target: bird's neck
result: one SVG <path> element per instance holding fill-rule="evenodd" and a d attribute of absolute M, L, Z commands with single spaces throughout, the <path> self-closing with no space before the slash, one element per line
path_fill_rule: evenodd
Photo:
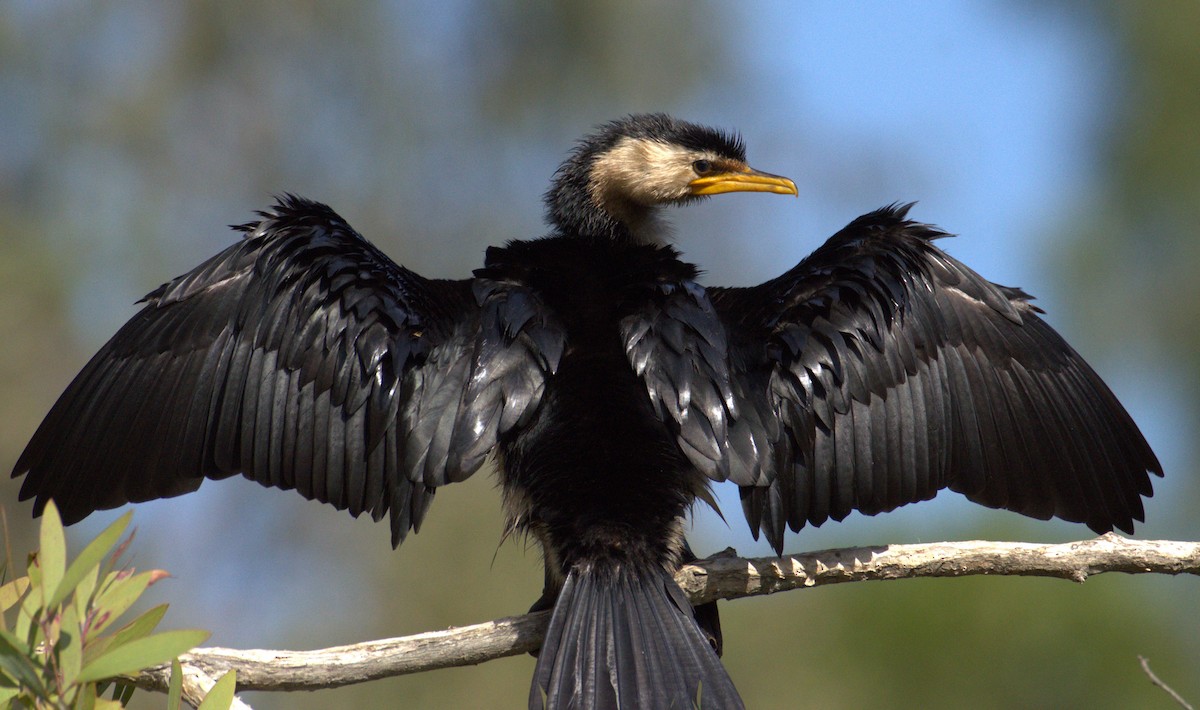
<path fill-rule="evenodd" d="M 659 208 L 632 204 L 623 200 L 611 199 L 604 202 L 600 211 L 622 232 L 621 237 L 633 243 L 655 245 L 665 244 L 669 235 L 669 227 Z"/>
<path fill-rule="evenodd" d="M 583 169 L 561 169 L 546 196 L 547 220 L 559 235 L 591 239 L 606 239 L 624 243 L 661 245 L 666 243 L 669 231 L 659 207 L 641 204 L 621 195 L 599 189 L 588 177 L 588 171 Z"/>
<path fill-rule="evenodd" d="M 665 244 L 669 235 L 669 228 L 659 209 L 630 203 L 619 199 L 607 200 L 599 205 L 591 194 L 584 200 L 577 194 L 561 200 L 550 200 L 548 219 L 557 233 L 564 236 L 591 239 L 604 239 L 625 243 L 658 245 Z"/>

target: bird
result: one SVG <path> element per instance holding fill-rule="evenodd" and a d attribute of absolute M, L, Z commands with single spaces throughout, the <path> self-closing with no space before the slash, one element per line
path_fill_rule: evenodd
<path fill-rule="evenodd" d="M 545 561 L 545 589 L 534 609 L 553 609 L 530 687 L 529 708 L 739 708 L 743 702 L 719 659 L 720 629 L 712 606 L 695 613 L 672 576 L 691 555 L 682 522 L 696 503 L 714 506 L 713 484 L 736 483 L 749 529 L 782 555 L 786 530 L 894 510 L 950 489 L 983 506 L 1084 524 L 1097 533 L 1132 530 L 1162 468 L 1137 426 L 1102 379 L 1042 318 L 1026 292 L 990 282 L 934 244 L 948 233 L 907 217 L 912 204 L 892 204 L 854 219 L 788 272 L 754 287 L 706 287 L 669 237 L 665 209 L 732 192 L 798 195 L 793 180 L 750 168 L 741 136 L 660 114 L 635 114 L 603 124 L 579 141 L 552 177 L 545 199 L 547 234 L 488 248 L 481 268 L 463 280 L 428 279 L 394 263 L 326 205 L 288 194 L 239 229 L 241 240 L 147 295 L 141 310 L 82 368 L 37 429 L 12 472 L 37 515 L 52 498 L 66 524 L 105 508 L 194 492 L 204 480 L 238 475 L 377 520 L 388 517 L 394 546 L 419 529 L 439 487 L 468 478 L 494 455 L 509 530 L 537 541 Z"/>

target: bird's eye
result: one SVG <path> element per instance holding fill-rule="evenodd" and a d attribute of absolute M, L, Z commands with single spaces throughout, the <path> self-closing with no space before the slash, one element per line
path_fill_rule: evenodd
<path fill-rule="evenodd" d="M 708 173 L 712 170 L 712 165 L 710 161 L 701 159 L 693 162 L 692 166 L 695 172 L 700 175 L 704 175 Z"/>

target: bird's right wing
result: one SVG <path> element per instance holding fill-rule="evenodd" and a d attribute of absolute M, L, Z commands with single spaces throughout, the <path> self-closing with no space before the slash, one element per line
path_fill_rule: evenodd
<path fill-rule="evenodd" d="M 66 523 L 98 510 L 197 490 L 205 477 L 217 479 L 240 473 L 264 485 L 289 489 L 357 515 L 368 511 L 375 520 L 390 512 L 393 545 L 419 526 L 437 486 L 464 479 L 480 466 L 501 435 L 527 421 L 538 405 L 546 377 L 556 369 L 564 337 L 519 283 L 428 280 L 394 264 L 326 206 L 289 196 L 245 229 L 246 238 L 146 296 L 146 305 L 92 359 L 55 404 L 18 461 L 13 476 L 25 475 L 20 498 L 35 498 L 36 513 L 53 497 Z"/>
<path fill-rule="evenodd" d="M 731 384 L 737 404 L 737 420 L 729 428 L 726 450 L 732 459 L 729 477 L 742 486 L 743 509 L 756 535 L 761 528 L 777 551 L 782 547 L 783 529 L 841 519 L 855 509 L 869 515 L 928 498 L 947 486 L 976 502 L 1040 518 L 1055 516 L 1088 524 L 1094 530 L 1131 529 L 1133 520 L 1142 520 L 1142 496 L 1151 495 L 1150 471 L 1161 476 L 1161 467 L 1136 426 L 1098 375 L 1037 313 L 1023 292 L 994 285 L 932 245 L 944 233 L 905 219 L 906 208 L 890 207 L 859 218 L 784 276 L 756 287 L 708 290 L 728 334 Z"/>

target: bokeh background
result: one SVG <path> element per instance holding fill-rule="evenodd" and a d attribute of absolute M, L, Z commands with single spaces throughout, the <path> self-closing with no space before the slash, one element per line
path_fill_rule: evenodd
<path fill-rule="evenodd" d="M 274 194 L 288 190 L 326 201 L 398 261 L 427 276 L 465 277 L 489 244 L 541 234 L 541 192 L 574 139 L 605 119 L 655 109 L 743 132 L 753 165 L 796 178 L 801 198 L 731 195 L 676 214 L 676 242 L 715 285 L 747 285 L 776 276 L 856 215 L 892 201 L 920 200 L 912 215 L 963 235 L 942 245 L 994 281 L 1027 288 L 1126 403 L 1166 466 L 1139 537 L 1197 539 L 1196 428 L 1200 356 L 1200 4 L 1187 0 L 1148 3 L 988 1 L 971 3 L 703 2 L 288 2 L 8 0 L 0 5 L 0 470 L 8 471 L 45 411 L 86 360 L 135 310 L 134 300 L 237 238 L 223 225 L 245 221 Z M 1191 701 L 1200 701 L 1200 581 L 1107 575 L 1078 586 L 1055 580 L 982 578 L 841 586 L 722 604 L 728 669 L 752 708 L 1171 708 L 1173 703 L 1140 673 L 1137 653 Z M 522 612 L 541 591 L 540 560 L 520 543 L 500 544 L 501 514 L 493 479 L 486 473 L 440 492 L 422 531 L 393 553 L 385 527 L 240 480 L 209 484 L 192 496 L 138 506 L 133 564 L 174 573 L 148 593 L 149 602 L 171 602 L 167 625 L 211 629 L 213 646 L 311 648 L 466 624 Z M 246 695 L 256 708 L 479 708 L 523 706 L 534 659 L 521 657 L 331 691 Z M 858 516 L 789 538 L 788 549 L 975 538 L 1056 541 L 1088 537 L 1083 526 L 1026 520 L 945 497 L 876 519 Z M 749 537 L 732 488 L 719 491 L 729 523 L 698 513 L 692 538 L 701 555 L 732 545 L 747 556 L 769 553 Z M 10 480 L 0 486 L 13 554 L 33 548 L 35 527 Z M 116 514 L 98 514 L 73 529 L 77 546 Z M 162 696 L 142 695 L 141 707 L 161 706 Z"/>

